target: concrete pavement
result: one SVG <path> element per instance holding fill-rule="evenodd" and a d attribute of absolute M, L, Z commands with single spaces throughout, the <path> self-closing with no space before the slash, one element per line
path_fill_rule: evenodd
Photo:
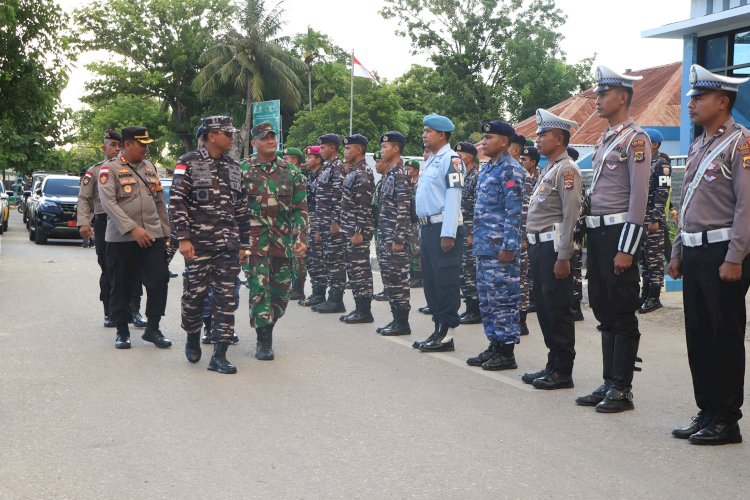
<path fill-rule="evenodd" d="M 389 320 L 387 304 L 374 303 L 375 325 L 345 326 L 333 315 L 318 315 L 293 303 L 277 328 L 274 363 L 254 360 L 254 334 L 250 332 L 244 287 L 237 322 L 241 343 L 228 352 L 240 373 L 230 377 L 206 371 L 209 353 L 195 366 L 184 359 L 184 335 L 179 329 L 180 277 L 171 282 L 168 309 L 161 328 L 176 344 L 169 350 L 159 350 L 139 339 L 141 331 L 133 328 L 133 348 L 129 351 L 114 350 L 114 330 L 102 328 L 94 250 L 59 241 L 41 247 L 29 241 L 18 214 L 12 214 L 10 229 L 0 239 L 0 498 L 550 498 L 555 497 L 746 498 L 750 489 L 750 444 L 703 449 L 669 437 L 672 427 L 688 423 L 695 412 L 678 299 L 668 296 L 668 308 L 641 317 L 643 370 L 634 378 L 636 411 L 610 416 L 574 405 L 573 399 L 599 385 L 601 368 L 599 340 L 591 311 L 585 308 L 586 321 L 577 325 L 576 389 L 541 392 L 519 382 L 522 373 L 541 369 L 547 354 L 533 313 L 529 318 L 531 333 L 516 350 L 519 370 L 491 374 L 465 365 L 465 359 L 484 349 L 487 344 L 479 325 L 457 329 L 455 353 L 427 355 L 413 351 L 408 344 L 432 331 L 429 318 L 415 311 L 424 301 L 422 290 L 413 290 L 412 337 L 380 338 L 373 329 Z M 180 273 L 183 263 L 178 255 L 172 268 Z M 750 428 L 741 422 L 748 440 Z"/>

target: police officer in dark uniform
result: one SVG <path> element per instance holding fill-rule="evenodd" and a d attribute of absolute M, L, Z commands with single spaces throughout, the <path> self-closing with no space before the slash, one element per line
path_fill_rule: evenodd
<path fill-rule="evenodd" d="M 691 87 L 689 108 L 692 121 L 705 130 L 690 147 L 682 192 L 678 233 L 675 238 L 669 269 L 670 275 L 677 280 L 682 274 L 686 338 L 695 399 L 700 411 L 691 424 L 672 431 L 673 436 L 684 439 L 695 445 L 718 445 L 742 442 L 739 424 L 744 397 L 746 308 L 745 299 L 750 283 L 750 204 L 750 131 L 733 120 L 732 111 L 740 85 L 749 79 L 716 75 L 697 65 L 692 65 L 690 79 Z"/>
<path fill-rule="evenodd" d="M 116 349 L 129 349 L 131 345 L 128 324 L 130 316 L 129 303 L 133 288 L 139 277 L 147 291 L 147 303 L 146 307 L 147 325 L 142 338 L 160 348 L 170 347 L 173 343 L 162 334 L 159 328 L 161 318 L 165 311 L 168 288 L 168 272 L 165 243 L 170 233 L 169 222 L 161 185 L 156 168 L 146 157 L 148 146 L 153 141 L 144 127 L 131 126 L 121 129 L 123 144 L 121 156 L 110 160 L 101 167 L 98 180 L 99 195 L 104 209 L 109 218 L 106 232 L 108 277 L 110 282 L 110 317 L 117 325 Z"/>

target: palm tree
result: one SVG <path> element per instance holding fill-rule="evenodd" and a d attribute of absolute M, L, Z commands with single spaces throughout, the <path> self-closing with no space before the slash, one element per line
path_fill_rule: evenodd
<path fill-rule="evenodd" d="M 228 82 L 233 82 L 235 88 L 244 93 L 246 105 L 245 120 L 241 128 L 242 146 L 242 155 L 246 157 L 250 155 L 249 137 L 252 124 L 252 105 L 256 100 L 261 101 L 270 96 L 279 97 L 286 107 L 294 109 L 299 107 L 301 99 L 300 90 L 302 83 L 298 75 L 304 70 L 304 64 L 284 48 L 289 42 L 287 37 L 278 36 L 282 26 L 282 1 L 267 12 L 264 0 L 244 0 L 240 15 L 239 31 L 233 28 L 214 45 L 203 54 L 202 61 L 205 65 L 195 78 L 194 85 L 199 92 L 199 96 L 204 99 Z"/>
<path fill-rule="evenodd" d="M 309 110 L 312 111 L 312 75 L 313 63 L 325 54 L 331 54 L 333 47 L 331 42 L 328 36 L 315 30 L 308 25 L 307 32 L 296 35 L 292 41 L 293 47 L 297 50 L 306 66 L 306 70 L 308 81 L 308 98 Z"/>

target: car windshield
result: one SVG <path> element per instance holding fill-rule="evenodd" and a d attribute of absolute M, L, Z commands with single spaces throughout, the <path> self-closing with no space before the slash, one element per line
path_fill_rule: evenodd
<path fill-rule="evenodd" d="M 47 179 L 43 188 L 43 192 L 45 195 L 64 196 L 77 196 L 79 191 L 79 186 L 80 182 L 78 178 L 74 177 L 69 178 L 53 179 Z"/>

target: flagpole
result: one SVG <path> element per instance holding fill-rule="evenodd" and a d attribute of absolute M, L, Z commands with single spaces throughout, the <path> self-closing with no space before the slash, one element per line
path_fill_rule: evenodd
<path fill-rule="evenodd" d="M 354 72 L 354 60 L 353 49 L 351 55 L 351 77 L 350 100 L 350 122 L 349 135 L 351 136 L 353 132 L 353 102 L 354 104 L 353 96 L 353 92 L 354 88 L 353 84 Z"/>

